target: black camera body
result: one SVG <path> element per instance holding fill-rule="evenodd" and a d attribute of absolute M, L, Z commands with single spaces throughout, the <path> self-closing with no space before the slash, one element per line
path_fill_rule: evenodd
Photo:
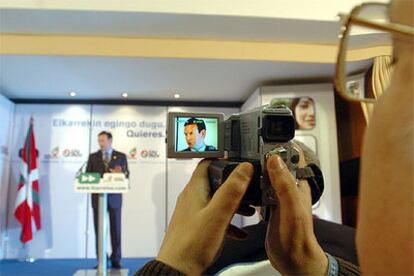
<path fill-rule="evenodd" d="M 212 161 L 208 168 L 211 193 L 212 194 L 221 186 L 231 173 L 243 160 L 226 160 L 216 160 Z M 254 167 L 254 173 L 250 184 L 242 200 L 241 204 L 246 205 L 261 206 L 262 200 L 262 193 L 259 185 L 256 185 L 261 182 L 261 163 L 257 160 L 251 160 L 247 162 L 250 162 Z"/>
<path fill-rule="evenodd" d="M 292 141 L 295 134 L 295 123 L 293 115 L 290 109 L 282 105 L 271 106 L 267 105 L 252 110 L 248 112 L 233 115 L 224 122 L 224 149 L 227 154 L 227 158 L 222 160 L 213 160 L 209 167 L 209 176 L 212 194 L 225 182 L 225 181 L 235 167 L 242 162 L 250 162 L 254 167 L 254 174 L 248 189 L 242 201 L 241 205 L 264 206 L 275 205 L 277 203 L 273 189 L 269 182 L 265 164 L 269 155 L 276 154 L 280 155 L 287 165 L 287 166 L 294 175 L 299 161 L 299 154 L 298 150 L 294 148 Z"/>
<path fill-rule="evenodd" d="M 309 171 L 304 174 L 303 168 L 298 170 L 299 156 L 299 150 L 292 141 L 295 135 L 295 120 L 291 110 L 283 105 L 266 105 L 247 112 L 232 115 L 225 121 L 223 114 L 197 113 L 169 113 L 167 140 L 167 157 L 172 158 L 211 158 L 213 162 L 209 165 L 208 172 L 212 195 L 221 187 L 237 165 L 243 162 L 250 162 L 254 167 L 254 173 L 250 184 L 241 204 L 248 206 L 268 206 L 277 205 L 277 200 L 275 196 L 275 192 L 271 186 L 266 168 L 266 161 L 272 154 L 277 154 L 283 159 L 291 173 L 296 177 L 298 172 L 298 176 L 309 175 Z M 320 183 L 314 183 L 310 184 L 312 191 L 312 203 L 318 202 L 323 190 L 323 178 L 320 173 Z"/>

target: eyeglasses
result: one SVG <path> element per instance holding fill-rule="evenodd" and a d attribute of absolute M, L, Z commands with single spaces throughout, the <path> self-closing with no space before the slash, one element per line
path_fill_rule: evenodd
<path fill-rule="evenodd" d="M 349 15 L 339 14 L 342 22 L 339 51 L 337 58 L 335 82 L 335 86 L 338 93 L 346 99 L 352 101 L 370 103 L 374 103 L 384 90 L 385 91 L 392 76 L 394 60 L 393 55 L 393 44 L 392 35 L 398 34 L 414 36 L 414 28 L 400 24 L 392 23 L 389 18 L 389 5 L 384 3 L 364 3 L 354 8 Z"/>

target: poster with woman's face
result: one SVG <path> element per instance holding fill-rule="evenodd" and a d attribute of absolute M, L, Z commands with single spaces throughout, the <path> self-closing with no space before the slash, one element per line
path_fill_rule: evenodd
<path fill-rule="evenodd" d="M 365 98 L 365 93 L 364 89 L 365 81 L 365 76 L 364 74 L 360 74 L 358 75 L 352 76 L 348 78 L 347 79 L 346 86 L 348 93 L 352 94 L 352 95 L 362 99 Z"/>
<path fill-rule="evenodd" d="M 274 99 L 271 104 L 283 104 L 291 109 L 295 118 L 296 124 L 296 129 L 301 130 L 310 130 L 314 128 L 316 123 L 315 118 L 315 107 L 313 99 L 309 97 L 299 97 L 295 98 L 288 98 Z"/>

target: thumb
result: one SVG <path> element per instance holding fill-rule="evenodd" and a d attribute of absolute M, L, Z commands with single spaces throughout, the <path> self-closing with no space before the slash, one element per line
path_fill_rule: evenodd
<path fill-rule="evenodd" d="M 266 162 L 269 177 L 271 184 L 276 193 L 279 203 L 285 207 L 294 206 L 300 201 L 299 193 L 297 187 L 296 181 L 295 179 L 280 156 L 276 155 L 272 155 Z"/>

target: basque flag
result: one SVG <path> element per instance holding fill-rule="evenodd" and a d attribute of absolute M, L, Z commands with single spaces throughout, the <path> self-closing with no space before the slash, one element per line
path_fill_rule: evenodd
<path fill-rule="evenodd" d="M 29 127 L 23 148 L 20 152 L 20 155 L 22 162 L 15 208 L 14 214 L 15 218 L 19 221 L 22 226 L 22 230 L 20 239 L 24 243 L 26 243 L 32 239 L 35 232 L 41 229 L 41 223 L 39 199 L 39 188 L 37 162 L 37 153 L 33 128 L 33 118 L 31 118 Z"/>

